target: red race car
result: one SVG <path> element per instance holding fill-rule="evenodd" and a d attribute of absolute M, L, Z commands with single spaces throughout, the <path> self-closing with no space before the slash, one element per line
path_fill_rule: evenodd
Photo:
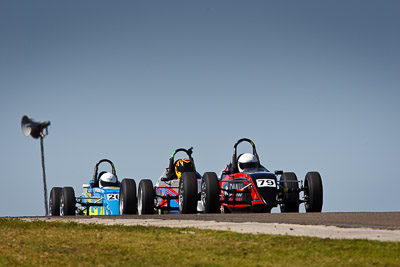
<path fill-rule="evenodd" d="M 279 171 L 271 172 L 261 165 L 254 142 L 246 138 L 242 138 L 235 143 L 233 153 L 232 162 L 224 169 L 219 177 L 213 172 L 207 172 L 203 175 L 201 185 L 201 200 L 204 213 L 216 213 L 220 212 L 224 213 L 239 212 L 270 212 L 273 207 L 280 206 L 281 212 L 299 212 L 299 204 L 305 203 L 306 212 L 321 212 L 323 201 L 323 189 L 321 177 L 318 172 L 308 172 L 304 182 L 298 181 L 295 173 Z M 243 153 L 237 157 L 237 147 L 241 142 L 246 142 L 250 143 L 253 149 L 253 153 Z"/>

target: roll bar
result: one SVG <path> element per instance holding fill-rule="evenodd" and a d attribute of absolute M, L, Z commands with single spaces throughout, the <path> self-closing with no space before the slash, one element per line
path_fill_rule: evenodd
<path fill-rule="evenodd" d="M 245 142 L 246 142 L 250 143 L 253 149 L 253 155 L 257 158 L 259 166 L 260 166 L 260 162 L 259 157 L 257 153 L 255 145 L 253 141 L 247 138 L 242 138 L 237 141 L 234 146 L 232 160 L 232 169 L 231 167 L 232 173 L 236 173 L 238 172 L 237 153 L 237 147 L 240 143 Z"/>
<path fill-rule="evenodd" d="M 98 168 L 101 163 L 106 162 L 110 164 L 112 168 L 112 174 L 116 176 L 117 176 L 116 173 L 115 167 L 112 161 L 111 161 L 107 159 L 102 159 L 95 165 L 93 177 L 93 184 L 96 188 L 98 185 L 99 181 L 97 175 L 98 177 Z"/>
<path fill-rule="evenodd" d="M 194 167 L 194 161 L 191 155 L 192 155 L 193 151 L 193 147 L 188 148 L 190 149 L 181 148 L 177 148 L 179 149 L 174 150 L 169 160 L 169 167 L 167 176 L 170 177 L 174 176 L 173 175 L 174 169 L 174 159 L 175 155 L 179 152 L 184 152 L 187 154 L 193 165 Z"/>

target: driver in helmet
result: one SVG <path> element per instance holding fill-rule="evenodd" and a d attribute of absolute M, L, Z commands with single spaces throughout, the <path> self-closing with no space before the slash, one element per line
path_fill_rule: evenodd
<path fill-rule="evenodd" d="M 116 176 L 110 172 L 104 172 L 100 174 L 99 182 L 99 186 L 100 188 L 107 187 L 118 187 L 118 181 Z"/>
<path fill-rule="evenodd" d="M 182 175 L 183 172 L 196 172 L 195 168 L 192 161 L 189 159 L 180 159 L 176 161 L 175 166 L 175 172 L 177 179 L 180 179 Z"/>
<path fill-rule="evenodd" d="M 257 168 L 259 165 L 259 161 L 258 163 L 257 157 L 252 154 L 248 153 L 242 153 L 238 158 L 238 168 L 239 172 L 243 172 L 245 168 L 246 169 L 253 168 Z"/>

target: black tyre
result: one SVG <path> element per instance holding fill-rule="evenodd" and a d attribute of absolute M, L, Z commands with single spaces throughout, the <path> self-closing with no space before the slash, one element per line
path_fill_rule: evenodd
<path fill-rule="evenodd" d="M 212 172 L 206 172 L 203 176 L 201 188 L 201 199 L 204 211 L 204 213 L 219 213 L 220 211 L 219 200 L 219 196 L 220 188 L 218 180 L 216 173 Z"/>
<path fill-rule="evenodd" d="M 146 214 L 154 214 L 154 201 L 155 195 L 152 182 L 150 179 L 145 179 L 140 181 L 138 191 L 138 213 L 139 215 Z"/>
<path fill-rule="evenodd" d="M 282 200 L 284 203 L 280 205 L 281 212 L 287 213 L 289 212 L 298 213 L 299 211 L 299 188 L 296 174 L 292 172 L 285 172 L 281 175 L 280 180 L 280 186 L 283 187 L 283 191 Z M 285 180 L 289 182 L 284 182 Z"/>
<path fill-rule="evenodd" d="M 198 192 L 197 189 L 197 178 L 195 173 L 193 172 L 185 172 L 180 179 L 179 186 L 179 191 L 178 195 L 179 201 L 179 212 L 182 214 L 196 213 L 197 211 Z"/>
<path fill-rule="evenodd" d="M 306 201 L 305 206 L 306 212 L 320 212 L 322 211 L 323 201 L 323 189 L 322 180 L 320 174 L 317 172 L 308 172 L 305 178 L 305 182 L 304 186 L 305 190 L 304 193 L 304 197 Z"/>
<path fill-rule="evenodd" d="M 121 182 L 120 188 L 119 203 L 119 213 L 120 215 L 129 214 L 136 214 L 137 205 L 136 190 L 136 184 L 134 180 L 125 178 Z"/>
<path fill-rule="evenodd" d="M 76 215 L 76 202 L 74 190 L 72 187 L 64 187 L 62 190 L 60 205 L 60 215 L 63 216 L 72 216 Z"/>
<path fill-rule="evenodd" d="M 60 216 L 60 203 L 62 191 L 62 188 L 58 187 L 53 187 L 51 190 L 50 194 L 49 203 L 49 215 L 52 216 Z"/>

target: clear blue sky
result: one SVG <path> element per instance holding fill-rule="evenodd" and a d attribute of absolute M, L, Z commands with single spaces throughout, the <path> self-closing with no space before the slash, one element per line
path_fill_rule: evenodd
<path fill-rule="evenodd" d="M 324 211 L 400 211 L 400 119 L 400 1 L 348 1 L 116 1 L 0 1 L 0 163 L 1 169 L 0 216 L 44 215 L 43 191 L 39 140 L 22 136 L 20 128 L 21 117 L 26 114 L 38 121 L 51 120 L 50 134 L 44 139 L 48 192 L 54 186 L 74 186 L 77 195 L 82 192 L 82 184 L 88 182 L 99 159 L 108 158 L 114 162 L 119 178 L 130 177 L 138 182 L 144 178 L 157 179 L 163 171 L 173 150 L 179 147 L 194 147 L 194 158 L 199 172 L 214 171 L 218 173 L 231 159 L 234 143 L 244 136 L 254 140 L 263 165 L 272 170 L 281 169 L 295 172 L 302 181 L 307 171 L 316 170 L 322 174 L 324 189 Z M 250 149 L 244 145 L 240 149 Z"/>

